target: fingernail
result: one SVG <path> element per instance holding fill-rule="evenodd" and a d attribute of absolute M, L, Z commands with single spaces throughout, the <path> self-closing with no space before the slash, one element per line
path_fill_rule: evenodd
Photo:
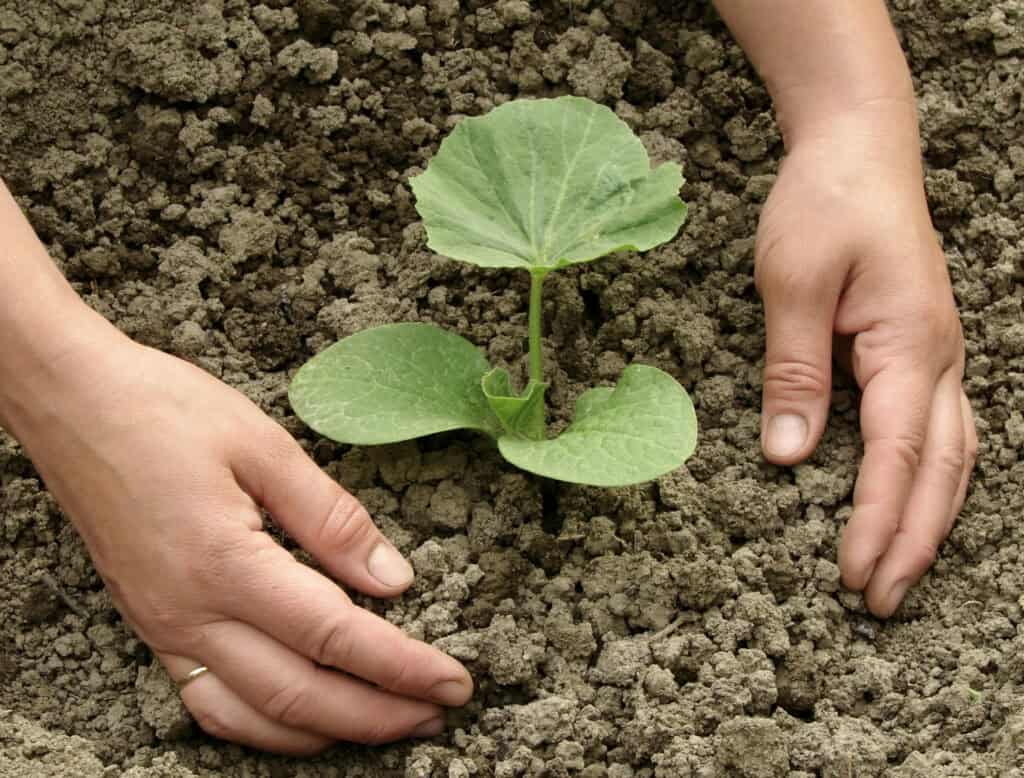
<path fill-rule="evenodd" d="M 893 585 L 886 600 L 890 615 L 897 609 L 907 592 L 910 586 L 910 580 L 901 580 Z"/>
<path fill-rule="evenodd" d="M 439 704 L 447 706 L 461 706 L 466 702 L 469 695 L 469 688 L 465 682 L 451 680 L 449 681 L 443 681 L 430 688 L 427 696 L 433 701 Z"/>
<path fill-rule="evenodd" d="M 445 722 L 443 718 L 437 717 L 421 723 L 414 728 L 410 733 L 411 737 L 425 738 L 432 737 L 441 734 L 445 728 Z"/>
<path fill-rule="evenodd" d="M 371 552 L 367 562 L 368 571 L 375 579 L 384 585 L 390 587 L 406 586 L 413 580 L 414 574 L 412 567 L 395 548 L 386 543 L 380 543 Z"/>
<path fill-rule="evenodd" d="M 808 426 L 806 421 L 802 416 L 794 414 L 780 414 L 770 419 L 766 429 L 765 448 L 770 455 L 780 457 L 787 457 L 797 452 L 804 446 L 808 432 Z"/>

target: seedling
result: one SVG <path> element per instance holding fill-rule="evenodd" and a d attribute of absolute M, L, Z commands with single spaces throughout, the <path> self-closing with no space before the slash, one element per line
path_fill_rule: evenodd
<path fill-rule="evenodd" d="M 697 426 L 693 406 L 685 390 L 667 373 L 646 365 L 627 366 L 616 386 L 592 388 L 578 397 L 574 422 L 554 439 L 546 436 L 541 336 L 542 284 L 549 272 L 625 250 L 644 251 L 674 238 L 687 213 L 677 194 L 683 182 L 680 166 L 669 162 L 652 169 L 643 144 L 610 109 L 580 97 L 511 101 L 481 117 L 462 120 L 442 144 L 426 171 L 410 180 L 431 249 L 447 257 L 484 267 L 526 269 L 531 278 L 528 324 L 529 382 L 518 394 L 507 371 L 490 367 L 478 347 L 458 335 L 424 323 L 391 324 L 363 331 L 339 341 L 308 361 L 297 373 L 288 393 L 295 411 L 312 429 L 340 443 L 385 444 L 458 428 L 475 429 L 493 437 L 506 460 L 527 471 L 559 480 L 603 486 L 619 486 L 650 480 L 680 466 L 695 449 Z"/>

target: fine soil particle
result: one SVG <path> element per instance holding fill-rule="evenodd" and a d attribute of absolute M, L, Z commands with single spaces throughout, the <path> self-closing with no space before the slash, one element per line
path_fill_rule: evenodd
<path fill-rule="evenodd" d="M 1022 544 L 1024 412 L 1024 5 L 1018 0 L 893 0 L 892 9 L 918 88 L 930 204 L 949 260 L 967 340 L 967 389 L 979 423 L 980 459 L 965 510 L 933 569 L 890 622 L 873 620 L 858 597 L 841 589 L 834 560 L 860 453 L 854 393 L 837 382 L 830 428 L 813 459 L 794 470 L 766 465 L 757 443 L 764 318 L 752 283 L 752 235 L 782 151 L 768 95 L 706 3 L 345 0 L 45 0 L 0 0 L 0 168 L 59 265 L 87 301 L 135 339 L 190 359 L 250 396 L 301 440 L 318 462 L 358 495 L 417 568 L 418 583 L 396 603 L 366 605 L 467 663 L 478 690 L 442 738 L 375 749 L 343 747 L 304 761 L 260 755 L 206 738 L 189 722 L 146 648 L 122 624 L 80 544 L 20 449 L 0 434 L 0 775 L 159 778 L 306 776 L 676 778 L 1024 776 L 1024 653 Z M 428 252 L 408 185 L 454 123 L 514 97 L 581 93 L 609 105 L 640 134 L 653 157 L 684 163 L 691 217 L 678 239 L 641 257 L 624 254 L 551 279 L 545 309 L 554 425 L 564 424 L 576 396 L 637 360 L 666 369 L 692 390 L 703 434 L 689 466 L 649 484 L 614 491 L 546 484 L 507 467 L 483 440 L 450 434 L 392 447 L 352 449 L 316 439 L 291 413 L 285 396 L 289 377 L 304 360 L 337 338 L 386 321 L 430 321 L 465 334 L 521 378 L 528 288 L 524 277 L 441 261 Z"/>

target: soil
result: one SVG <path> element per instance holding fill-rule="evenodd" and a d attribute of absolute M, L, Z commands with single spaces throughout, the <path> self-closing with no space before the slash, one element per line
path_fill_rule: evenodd
<path fill-rule="evenodd" d="M 212 740 L 196 730 L 146 648 L 121 622 L 78 539 L 14 442 L 0 434 L 0 775 L 132 778 L 404 776 L 410 778 L 577 776 L 584 778 L 1024 777 L 1024 460 L 1024 4 L 1019 0 L 893 0 L 893 13 L 917 81 L 931 206 L 949 261 L 967 337 L 967 389 L 978 420 L 982 449 L 969 500 L 935 567 L 890 621 L 879 622 L 837 581 L 836 546 L 860 456 L 855 394 L 837 382 L 830 429 L 811 462 L 789 470 L 764 463 L 757 439 L 764 330 L 751 272 L 755 222 L 783 152 L 767 94 L 709 6 L 702 2 L 403 0 L 181 0 L 0 0 L 0 168 L 58 263 L 88 302 L 136 339 L 192 360 L 253 398 L 365 503 L 419 572 L 414 589 L 395 603 L 366 605 L 466 662 L 479 689 L 442 738 L 373 749 L 341 746 L 311 761 L 263 755 Z M 684 163 L 691 217 L 678 239 L 642 257 L 624 255 L 551 278 L 545 311 L 556 423 L 584 388 L 614 379 L 628 361 L 651 363 L 679 377 L 695 398 L 703 437 L 689 466 L 650 484 L 615 491 L 549 484 L 512 470 L 479 438 L 456 433 L 382 448 L 350 448 L 319 439 L 294 418 L 285 395 L 289 377 L 305 359 L 339 337 L 385 321 L 431 321 L 470 336 L 494 361 L 522 375 L 527 296 L 526 278 L 440 261 L 427 251 L 408 185 L 455 122 L 514 97 L 580 93 L 609 105 L 640 134 L 654 157 Z"/>

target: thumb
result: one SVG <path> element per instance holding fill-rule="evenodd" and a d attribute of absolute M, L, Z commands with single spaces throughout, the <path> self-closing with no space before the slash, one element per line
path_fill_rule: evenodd
<path fill-rule="evenodd" d="M 284 429 L 273 423 L 266 440 L 240 457 L 234 472 L 239 485 L 273 516 L 276 522 L 319 561 L 330 575 L 371 596 L 384 597 L 396 596 L 411 584 L 414 574 L 411 566 L 377 528 L 360 502 L 322 471 Z"/>
<path fill-rule="evenodd" d="M 758 275 L 758 287 L 764 303 L 766 323 L 766 361 L 763 380 L 762 419 L 761 427 L 762 447 L 766 458 L 773 463 L 787 465 L 802 461 L 813 451 L 824 430 L 830 402 L 833 323 L 838 300 L 839 285 L 826 275 L 815 273 L 814 262 L 800 263 L 798 254 L 785 256 L 785 270 L 781 272 L 766 271 Z"/>

